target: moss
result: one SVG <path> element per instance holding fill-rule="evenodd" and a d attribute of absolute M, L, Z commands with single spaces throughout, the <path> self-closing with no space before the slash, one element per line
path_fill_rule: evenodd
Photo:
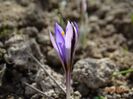
<path fill-rule="evenodd" d="M 4 26 L 6 27 L 1 28 L 0 31 L 0 39 L 4 39 L 7 38 L 14 33 L 19 34 L 22 34 L 20 33 L 19 33 L 17 29 L 15 28 L 11 28 Z"/>
<path fill-rule="evenodd" d="M 8 36 L 10 32 L 10 30 L 5 28 L 2 28 L 0 31 L 0 38 L 4 38 Z"/>
<path fill-rule="evenodd" d="M 133 15 L 132 13 L 131 18 L 132 24 L 133 22 Z"/>
<path fill-rule="evenodd" d="M 94 99 L 108 99 L 106 97 L 102 96 L 95 96 Z"/>

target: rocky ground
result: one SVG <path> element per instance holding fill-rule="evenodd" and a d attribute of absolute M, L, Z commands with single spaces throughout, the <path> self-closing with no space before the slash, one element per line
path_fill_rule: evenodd
<path fill-rule="evenodd" d="M 65 99 L 65 94 L 60 88 L 50 77 L 51 76 L 57 81 L 62 88 L 65 89 L 64 74 L 62 69 L 61 64 L 51 44 L 49 37 L 49 30 L 53 31 L 55 21 L 56 22 L 59 22 L 64 28 L 68 20 L 75 21 L 78 23 L 80 32 L 80 38 L 78 47 L 76 53 L 74 62 L 74 66 L 72 76 L 73 80 L 72 84 L 73 90 L 73 99 L 133 99 L 133 0 L 86 0 L 87 8 L 88 9 L 84 10 L 82 4 L 82 0 L 0 0 L 0 99 Z M 28 86 L 27 84 L 31 85 L 40 90 L 44 92 L 48 96 L 44 96 Z M 35 57 L 42 65 L 43 63 L 43 68 L 41 68 L 37 61 L 33 58 Z"/>

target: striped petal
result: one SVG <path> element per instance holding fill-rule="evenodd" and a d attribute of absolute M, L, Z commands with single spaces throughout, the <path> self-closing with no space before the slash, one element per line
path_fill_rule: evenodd
<path fill-rule="evenodd" d="M 63 61 L 64 67 L 65 65 L 64 69 L 66 70 L 66 58 L 65 49 L 65 45 L 62 43 L 58 43 L 57 45 L 59 49 L 61 56 L 61 57 Z"/>
<path fill-rule="evenodd" d="M 50 38 L 53 46 L 57 53 L 60 60 L 62 64 L 63 66 L 64 64 L 64 59 L 63 61 L 62 56 L 59 45 L 57 44 L 51 32 L 50 34 Z"/>
<path fill-rule="evenodd" d="M 75 36 L 75 46 L 77 44 L 79 37 L 79 31 L 78 33 L 79 29 L 78 31 L 78 25 L 74 22 L 73 24 L 72 22 L 73 29 L 73 33 Z"/>
<path fill-rule="evenodd" d="M 79 36 L 79 31 L 78 26 L 76 22 L 73 22 L 73 24 L 77 32 L 78 38 Z"/>

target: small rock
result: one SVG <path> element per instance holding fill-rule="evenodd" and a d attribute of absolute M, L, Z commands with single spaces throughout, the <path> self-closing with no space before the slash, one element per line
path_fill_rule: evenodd
<path fill-rule="evenodd" d="M 20 25 L 23 26 L 33 26 L 37 28 L 39 30 L 40 30 L 45 27 L 47 27 L 48 23 L 47 25 L 47 21 L 45 17 L 46 17 L 46 13 L 45 13 L 41 10 L 40 9 L 38 6 L 37 8 L 35 4 L 31 5 L 26 9 L 27 14 L 26 12 L 25 16 L 24 21 L 23 19 Z"/>
<path fill-rule="evenodd" d="M 14 2 L 8 1 L 4 1 L 6 2 L 1 2 L 0 5 L 0 27 L 2 28 L 6 26 L 6 27 L 15 28 L 17 27 L 19 22 L 17 21 L 20 21 L 24 18 L 25 14 L 25 9 L 21 6 L 17 4 Z"/>
<path fill-rule="evenodd" d="M 130 68 L 132 66 L 133 62 L 133 56 L 132 58 L 133 54 L 133 53 L 132 53 L 125 49 L 119 49 L 121 50 L 117 50 L 109 55 L 109 58 L 115 61 L 116 63 L 119 67 L 119 69 Z"/>
<path fill-rule="evenodd" d="M 25 94 L 27 95 L 31 95 L 36 93 L 37 92 L 28 86 L 26 86 L 25 89 Z M 37 84 L 36 86 L 36 83 L 33 83 L 30 85 L 36 88 Z"/>
<path fill-rule="evenodd" d="M 99 33 L 100 29 L 100 26 L 96 23 L 91 23 L 90 26 L 91 30 L 90 28 L 91 31 L 89 32 L 98 33 Z"/>
<path fill-rule="evenodd" d="M 115 70 L 116 72 L 116 68 L 115 65 L 111 60 L 107 59 L 98 59 L 86 58 L 88 59 L 83 59 L 77 62 L 74 67 L 75 67 L 73 71 L 73 78 L 76 82 L 77 81 L 82 84 L 87 85 L 88 89 L 89 88 L 95 89 L 105 85 L 111 82 L 112 74 Z"/>
<path fill-rule="evenodd" d="M 50 66 L 54 67 L 58 67 L 62 64 L 61 63 L 55 51 L 55 49 L 54 51 L 53 49 L 49 51 L 47 57 L 47 61 L 50 63 L 47 63 L 51 65 Z"/>
<path fill-rule="evenodd" d="M 13 66 L 20 66 L 22 69 L 22 67 L 25 68 L 29 68 L 29 67 L 29 63 L 31 67 L 30 68 L 32 68 L 32 65 L 34 69 L 36 66 L 35 62 L 33 61 L 30 62 L 29 59 L 30 61 L 31 57 L 29 54 L 33 54 L 36 57 L 41 61 L 45 60 L 44 59 L 43 55 L 41 53 L 38 45 L 35 40 L 36 39 L 32 39 L 28 40 L 28 37 L 20 35 L 16 35 L 12 37 L 8 40 L 7 40 L 5 44 L 6 44 L 7 47 L 8 45 L 7 50 L 7 54 L 5 54 L 5 58 L 6 62 L 10 63 L 14 63 L 15 65 Z"/>
<path fill-rule="evenodd" d="M 97 13 L 97 14 L 101 19 L 105 19 L 104 18 L 109 11 L 111 10 L 111 6 L 106 5 L 102 5 Z"/>
<path fill-rule="evenodd" d="M 72 99 L 81 99 L 81 94 L 77 91 L 76 90 L 73 94 Z"/>
<path fill-rule="evenodd" d="M 16 0 L 17 3 L 25 7 L 32 3 L 33 3 L 34 0 Z"/>
<path fill-rule="evenodd" d="M 116 31 L 113 25 L 107 25 L 106 27 L 106 31 L 111 33 L 115 33 Z"/>
<path fill-rule="evenodd" d="M 50 44 L 50 39 L 48 35 L 42 34 L 38 34 L 37 36 L 37 40 L 39 44 L 41 44 L 45 46 Z"/>
<path fill-rule="evenodd" d="M 111 23 L 114 19 L 114 18 L 113 14 L 112 16 L 109 16 L 105 18 L 105 20 L 107 23 Z"/>
<path fill-rule="evenodd" d="M 89 19 L 90 23 L 94 23 L 98 21 L 100 19 L 98 17 L 93 15 L 93 17 L 92 15 Z"/>
<path fill-rule="evenodd" d="M 38 31 L 36 27 L 27 27 L 25 28 L 20 30 L 21 33 L 26 34 L 31 37 L 36 37 L 39 31 Z"/>
<path fill-rule="evenodd" d="M 42 89 L 44 93 L 51 97 L 59 98 L 59 95 L 64 95 L 64 94 L 57 84 L 50 78 L 44 70 L 40 69 L 39 69 L 36 76 L 36 79 L 35 79 L 38 85 L 41 86 L 41 90 Z M 45 65 L 44 66 L 44 67 L 47 71 L 54 79 L 54 80 L 58 82 L 61 87 L 65 89 L 65 87 L 63 83 L 63 76 L 59 74 L 52 70 L 49 66 Z"/>
<path fill-rule="evenodd" d="M 81 84 L 77 86 L 77 90 L 83 95 L 81 96 L 87 96 L 89 92 L 88 88 L 85 84 Z"/>
<path fill-rule="evenodd" d="M 4 46 L 2 42 L 0 42 L 0 47 L 3 47 Z"/>

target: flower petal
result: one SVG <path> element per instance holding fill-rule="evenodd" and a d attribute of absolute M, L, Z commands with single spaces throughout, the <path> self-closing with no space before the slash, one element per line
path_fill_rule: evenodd
<path fill-rule="evenodd" d="M 75 36 L 75 46 L 77 44 L 79 37 L 79 32 L 78 34 L 79 29 L 78 31 L 78 25 L 74 22 L 73 24 L 72 22 L 73 29 L 73 33 Z"/>
<path fill-rule="evenodd" d="M 79 31 L 78 26 L 76 22 L 73 22 L 73 24 L 76 29 L 78 36 L 79 38 Z"/>
<path fill-rule="evenodd" d="M 60 60 L 62 64 L 63 65 L 64 65 L 64 61 L 63 61 L 61 53 L 59 47 L 55 41 L 54 37 L 53 36 L 51 32 L 50 34 L 50 38 L 53 46 L 57 53 Z"/>
<path fill-rule="evenodd" d="M 65 42 L 64 39 L 64 32 L 60 25 L 57 23 L 55 25 L 55 32 L 56 38 L 56 42 L 60 43 L 64 43 Z"/>
<path fill-rule="evenodd" d="M 66 65 L 66 58 L 65 49 L 65 45 L 62 43 L 58 43 L 57 45 L 61 54 L 61 58 L 62 58 L 64 64 Z"/>
<path fill-rule="evenodd" d="M 72 44 L 71 45 L 72 41 L 71 43 L 73 36 L 73 29 L 71 23 L 68 21 L 66 28 L 66 32 L 65 41 L 65 45 L 66 51 L 65 49 L 66 53 L 66 57 L 67 65 L 71 65 L 70 64 L 71 50 Z"/>
<path fill-rule="evenodd" d="M 62 60 L 65 61 L 65 47 L 63 43 L 57 43 L 58 48 L 60 52 Z"/>

